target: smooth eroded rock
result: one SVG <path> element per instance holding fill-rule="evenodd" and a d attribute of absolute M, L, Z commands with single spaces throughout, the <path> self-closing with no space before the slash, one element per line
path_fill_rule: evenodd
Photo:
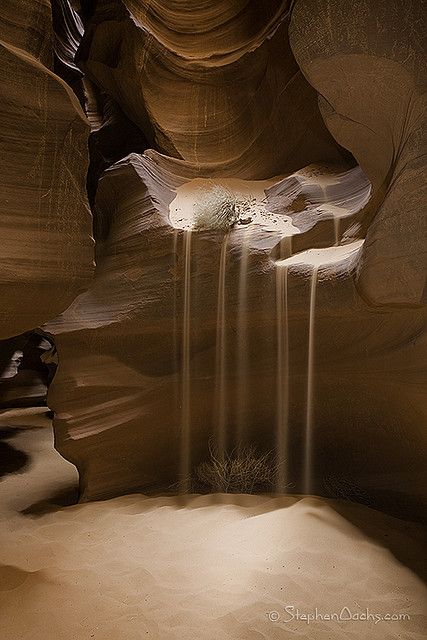
<path fill-rule="evenodd" d="M 38 23 L 22 25 L 23 15 L 15 9 L 8 20 L 4 19 L 0 30 L 1 120 L 0 131 L 2 151 L 0 165 L 2 192 L 0 211 L 1 244 L 0 249 L 0 337 L 9 337 L 35 327 L 63 311 L 86 285 L 91 276 L 93 268 L 93 241 L 91 237 L 91 216 L 88 208 L 85 185 L 88 162 L 87 143 L 89 126 L 72 90 L 45 65 L 43 30 L 37 30 Z M 40 15 L 45 16 L 49 3 L 34 3 L 33 11 L 44 8 Z M 14 17 L 16 22 L 15 28 L 9 23 Z M 26 36 L 19 37 L 23 28 Z"/>
<path fill-rule="evenodd" d="M 296 59 L 308 81 L 319 92 L 319 103 L 325 122 L 335 139 L 352 153 L 372 183 L 378 204 L 376 216 L 369 228 L 358 268 L 357 283 L 361 294 L 374 305 L 417 305 L 426 302 L 427 227 L 425 211 L 426 189 L 426 92 L 425 51 L 422 46 L 422 39 L 427 27 L 424 2 L 405 3 L 400 1 L 334 0 L 326 3 L 321 0 L 296 2 L 290 26 L 290 41 Z"/>

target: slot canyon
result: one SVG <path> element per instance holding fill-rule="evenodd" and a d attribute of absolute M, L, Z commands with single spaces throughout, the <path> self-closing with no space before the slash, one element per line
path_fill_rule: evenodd
<path fill-rule="evenodd" d="M 283 638 L 370 640 L 421 640 L 426 627 L 427 424 L 426 233 L 426 1 L 418 0 L 3 0 L 0 7 L 1 96 L 0 305 L 0 618 L 5 640 L 141 640 L 272 640 Z"/>

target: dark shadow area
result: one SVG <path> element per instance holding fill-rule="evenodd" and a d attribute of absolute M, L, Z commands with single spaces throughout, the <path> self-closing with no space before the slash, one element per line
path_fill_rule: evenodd
<path fill-rule="evenodd" d="M 26 580 L 33 572 L 23 570 L 18 567 L 11 565 L 0 565 L 0 591 L 9 591 L 17 588 L 23 584 Z"/>
<path fill-rule="evenodd" d="M 337 513 L 382 547 L 389 550 L 398 561 L 409 569 L 427 584 L 427 563 L 425 551 L 426 547 L 426 529 L 423 530 L 419 524 L 389 516 L 384 517 L 384 513 L 363 506 L 363 512 L 355 503 L 353 509 L 351 504 L 346 505 L 335 501 L 329 504 Z M 402 544 L 403 533 L 406 538 L 406 544 Z"/>
<path fill-rule="evenodd" d="M 20 511 L 21 515 L 32 517 L 39 517 L 56 511 L 63 507 L 70 506 L 76 504 L 78 501 L 79 494 L 77 485 L 71 485 L 35 503 Z"/>
<path fill-rule="evenodd" d="M 427 513 L 423 505 L 425 493 L 424 489 L 425 481 L 425 474 L 422 468 L 417 475 L 413 468 L 409 471 L 400 473 L 395 472 L 386 477 L 384 473 L 370 476 L 362 473 L 357 477 L 350 473 L 345 474 L 325 476 L 316 484 L 315 491 L 316 495 L 332 499 L 336 499 L 359 504 L 375 509 L 399 519 L 419 523 L 427 526 Z M 399 478 L 400 484 L 400 491 L 395 488 Z"/>
<path fill-rule="evenodd" d="M 24 430 L 16 427 L 2 426 L 0 428 L 0 440 L 6 440 L 11 438 L 15 435 Z"/>
<path fill-rule="evenodd" d="M 25 452 L 17 449 L 7 442 L 3 441 L 11 438 L 16 434 L 18 430 L 6 427 L 0 429 L 0 478 L 7 475 L 16 473 L 29 465 L 30 457 Z"/>

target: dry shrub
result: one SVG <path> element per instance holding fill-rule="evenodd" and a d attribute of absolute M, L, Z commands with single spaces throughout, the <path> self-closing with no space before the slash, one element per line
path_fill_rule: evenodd
<path fill-rule="evenodd" d="M 235 450 L 229 453 L 220 454 L 216 448 L 210 446 L 210 459 L 197 467 L 195 481 L 199 488 L 205 491 L 228 493 L 248 493 L 265 492 L 274 490 L 277 466 L 271 452 L 260 453 L 252 446 L 247 446 L 239 451 Z"/>
<path fill-rule="evenodd" d="M 193 205 L 194 227 L 197 230 L 221 230 L 225 231 L 229 229 L 237 223 L 243 220 L 243 216 L 250 213 L 252 199 L 237 198 L 234 193 L 222 185 L 214 185 L 209 189 L 199 189 L 199 200 Z M 247 225 L 250 219 L 244 221 Z"/>

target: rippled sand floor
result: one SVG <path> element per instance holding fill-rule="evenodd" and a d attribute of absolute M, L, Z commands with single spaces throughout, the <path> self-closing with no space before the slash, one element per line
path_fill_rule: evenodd
<path fill-rule="evenodd" d="M 141 640 L 145 638 L 164 640 L 270 640 L 294 638 L 322 640 L 421 639 L 427 626 L 426 613 L 427 591 L 421 579 L 425 528 L 358 505 L 316 498 L 243 496 L 191 496 L 184 502 L 169 497 L 149 498 L 136 494 L 102 502 L 68 506 L 75 496 L 76 474 L 74 467 L 62 459 L 54 449 L 50 424 L 38 416 L 35 428 L 19 429 L 0 427 L 4 470 L 0 482 L 0 612 L 3 640 Z M 31 425 L 28 415 L 20 421 Z M 401 619 L 385 620 L 386 615 Z"/>

